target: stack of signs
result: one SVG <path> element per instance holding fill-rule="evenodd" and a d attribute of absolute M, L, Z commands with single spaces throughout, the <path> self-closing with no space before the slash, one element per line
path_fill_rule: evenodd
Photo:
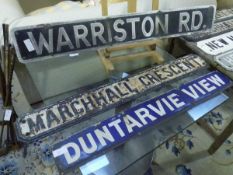
<path fill-rule="evenodd" d="M 206 62 L 196 55 L 188 55 L 178 59 L 169 63 L 162 65 L 152 67 L 136 74 L 125 78 L 120 81 L 114 83 L 106 84 L 88 91 L 66 99 L 57 103 L 36 111 L 34 111 L 18 118 L 16 124 L 18 138 L 22 141 L 30 142 L 41 137 L 43 137 L 75 124 L 107 110 L 128 101 L 133 100 L 142 95 L 157 88 L 166 82 L 171 81 L 194 72 L 195 71 L 202 69 L 206 67 Z"/>
<path fill-rule="evenodd" d="M 233 8 L 229 8 L 231 9 L 227 9 L 217 10 L 216 14 L 215 18 L 216 16 L 216 22 L 221 21 L 227 20 L 228 19 L 233 18 Z"/>
<path fill-rule="evenodd" d="M 154 38 L 181 36 L 189 34 L 199 31 L 204 31 L 212 28 L 215 11 L 215 6 L 206 6 L 204 7 L 197 7 L 190 9 L 167 11 L 158 11 L 147 13 L 149 12 L 138 14 L 130 14 L 122 16 L 112 17 L 107 17 L 83 21 L 75 21 L 56 24 L 51 23 L 49 24 L 40 24 L 36 26 L 30 26 L 15 28 L 11 31 L 13 39 L 13 41 L 19 61 L 26 63 L 31 61 L 40 60 L 44 58 L 52 58 L 61 55 L 67 55 L 85 50 L 109 46 L 116 44 L 131 42 L 135 42 L 141 40 L 146 40 Z"/>
<path fill-rule="evenodd" d="M 86 129 L 58 143 L 53 146 L 53 154 L 57 167 L 62 171 L 67 171 L 72 169 L 85 163 L 99 154 L 126 142 L 129 139 L 151 126 L 155 126 L 165 120 L 175 116 L 178 113 L 185 110 L 193 105 L 202 101 L 231 86 L 231 80 L 223 74 L 217 71 L 215 71 L 183 85 L 178 89 L 170 91 L 162 95 L 140 104 L 125 111 L 121 114 L 116 115 L 96 125 Z"/>
<path fill-rule="evenodd" d="M 216 65 L 216 63 L 222 66 L 225 70 L 229 71 L 233 71 L 233 9 L 228 9 L 230 10 L 224 10 L 217 13 L 217 20 L 214 25 L 213 29 L 209 32 L 205 32 L 197 33 L 194 35 L 183 37 L 186 42 L 188 46 L 189 46 L 195 51 L 210 61 L 215 65 Z"/>

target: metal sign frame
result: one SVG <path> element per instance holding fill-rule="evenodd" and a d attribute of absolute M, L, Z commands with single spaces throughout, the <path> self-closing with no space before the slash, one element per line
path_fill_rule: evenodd
<path fill-rule="evenodd" d="M 69 22 L 48 24 L 44 24 L 33 26 L 21 27 L 12 29 L 11 34 L 18 58 L 20 62 L 25 63 L 39 60 L 57 57 L 64 55 L 74 54 L 81 51 L 93 49 L 124 43 L 147 40 L 154 38 L 175 37 L 190 34 L 194 32 L 211 29 L 214 20 L 215 12 L 215 6 L 199 6 L 201 7 L 183 9 L 170 11 L 155 11 L 151 12 L 130 14 L 113 17 L 105 17 L 97 19 L 83 20 Z M 77 35 L 77 30 L 73 31 L 74 26 L 82 27 L 85 35 L 81 44 L 79 35 Z M 54 35 L 56 32 L 57 39 L 53 41 Z M 143 28 L 138 27 L 137 20 Z M 45 34 L 49 38 L 49 42 L 45 38 Z M 196 17 L 200 18 L 198 25 Z M 99 26 L 99 31 L 94 30 Z M 56 45 L 56 53 L 54 50 Z M 40 39 L 40 42 L 35 41 Z M 149 31 L 147 31 L 150 25 Z"/>

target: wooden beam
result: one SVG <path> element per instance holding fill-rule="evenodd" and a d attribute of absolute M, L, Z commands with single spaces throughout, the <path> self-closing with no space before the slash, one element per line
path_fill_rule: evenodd
<path fill-rule="evenodd" d="M 137 0 L 101 0 L 102 11 L 102 15 L 104 16 L 108 16 L 108 9 L 109 3 L 115 3 L 128 2 L 128 13 L 135 13 L 136 11 L 137 4 Z"/>
<path fill-rule="evenodd" d="M 232 135 L 233 131 L 233 119 L 230 123 L 224 130 L 215 140 L 213 144 L 212 144 L 208 150 L 208 153 L 211 155 L 215 153 L 228 138 Z"/>
<path fill-rule="evenodd" d="M 102 16 L 108 16 L 108 0 L 101 0 L 102 14 Z"/>
<path fill-rule="evenodd" d="M 107 48 L 105 49 L 109 52 L 117 51 L 127 49 L 139 48 L 152 45 L 157 43 L 157 40 L 150 40 L 148 41 L 144 41 L 132 43 L 122 44 L 120 45 Z"/>
<path fill-rule="evenodd" d="M 107 73 L 109 73 L 109 72 L 114 70 L 114 67 L 112 63 L 109 59 L 106 59 L 104 54 L 103 51 L 99 50 L 98 49 L 98 53 L 104 66 Z"/>
<path fill-rule="evenodd" d="M 137 0 L 128 0 L 128 13 L 135 13 L 136 12 Z"/>
<path fill-rule="evenodd" d="M 152 0 L 152 10 L 158 10 L 159 8 L 159 0 Z"/>
<path fill-rule="evenodd" d="M 144 52 L 136 53 L 128 55 L 118 56 L 109 58 L 112 60 L 110 61 L 116 62 L 129 61 L 133 61 L 138 58 L 150 57 L 155 55 L 157 53 L 154 51 L 146 51 Z"/>

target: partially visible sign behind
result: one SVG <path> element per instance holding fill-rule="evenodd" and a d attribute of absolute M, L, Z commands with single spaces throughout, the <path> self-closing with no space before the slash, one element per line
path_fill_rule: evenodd
<path fill-rule="evenodd" d="M 216 15 L 216 21 L 221 21 L 231 18 L 233 18 L 233 8 L 229 8 L 231 9 L 227 9 L 217 10 Z"/>
<path fill-rule="evenodd" d="M 182 110 L 193 105 L 194 102 L 199 102 L 204 99 L 209 97 L 217 92 L 221 91 L 230 86 L 231 86 L 231 80 L 223 74 L 216 71 L 208 74 L 195 80 L 181 86 L 179 90 L 173 90 L 165 94 L 150 100 L 125 111 L 123 114 L 119 114 L 83 131 L 74 135 L 69 138 L 54 145 L 53 150 L 53 154 L 56 164 L 60 170 L 65 171 L 71 169 L 75 166 L 80 166 L 96 155 L 110 148 L 112 148 L 125 142 L 133 136 L 144 130 L 149 126 L 153 126 L 168 118 L 173 116 Z"/>
<path fill-rule="evenodd" d="M 233 31 L 226 33 L 204 40 L 202 40 L 196 43 L 198 48 L 204 52 L 205 53 L 209 55 L 215 56 L 221 54 L 225 53 L 233 49 Z M 232 27 L 231 31 L 233 29 Z"/>
<path fill-rule="evenodd" d="M 188 55 L 164 65 L 156 66 L 121 80 L 115 83 L 103 85 L 99 87 L 66 99 L 55 104 L 33 112 L 17 119 L 16 124 L 18 137 L 23 141 L 27 141 L 29 142 L 39 137 L 43 137 L 54 132 L 77 123 L 99 113 L 125 102 L 134 99 L 150 90 L 160 86 L 161 84 L 175 79 L 202 68 L 206 67 L 206 62 L 196 55 Z"/>
<path fill-rule="evenodd" d="M 217 36 L 221 34 L 222 34 L 232 31 L 233 27 L 233 19 L 229 19 L 229 20 L 218 22 L 213 25 L 213 27 L 211 31 L 199 32 L 195 34 L 188 36 L 183 37 L 188 41 L 193 42 L 195 42 L 200 41 L 206 39 Z"/>
<path fill-rule="evenodd" d="M 108 17 L 86 21 L 76 21 L 68 23 L 52 24 L 44 24 L 36 26 L 28 26 L 24 28 L 15 28 L 12 32 L 14 43 L 16 49 L 17 55 L 21 62 L 26 62 L 31 61 L 39 57 L 43 57 L 54 56 L 66 53 L 72 53 L 87 49 L 127 42 L 153 38 L 175 36 L 180 36 L 188 33 L 210 29 L 212 25 L 215 13 L 215 6 L 209 6 L 207 7 L 202 7 L 191 9 L 168 11 L 158 11 L 149 13 L 131 14 L 126 16 Z"/>

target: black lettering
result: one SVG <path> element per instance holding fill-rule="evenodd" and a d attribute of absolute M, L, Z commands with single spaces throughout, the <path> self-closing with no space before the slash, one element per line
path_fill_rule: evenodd
<path fill-rule="evenodd" d="M 127 88 L 130 93 L 138 93 L 138 90 L 137 89 L 133 89 L 131 86 L 131 84 L 127 82 L 123 82 L 123 85 Z"/>
<path fill-rule="evenodd" d="M 200 64 L 200 62 L 199 62 L 194 59 L 192 59 L 193 63 L 194 62 L 201 67 L 205 65 L 206 63 L 203 61 L 202 63 L 204 64 Z M 191 60 L 190 61 L 188 59 L 187 62 L 190 62 Z M 194 68 L 195 68 L 194 64 L 193 67 Z"/>
<path fill-rule="evenodd" d="M 81 101 L 83 105 L 87 111 L 91 110 L 95 108 L 95 105 L 91 97 L 89 96 L 88 95 L 85 99 L 81 98 Z"/>
<path fill-rule="evenodd" d="M 146 77 L 142 76 L 141 76 L 138 78 L 141 83 L 145 86 L 147 86 L 151 85 L 151 83 L 147 81 L 143 80 L 146 79 Z"/>
<path fill-rule="evenodd" d="M 52 123 L 55 121 L 56 121 L 58 125 L 60 122 L 60 121 L 53 111 L 49 109 L 46 111 L 46 115 L 47 123 L 48 128 L 50 128 Z"/>
<path fill-rule="evenodd" d="M 182 65 L 183 64 L 190 69 L 192 69 L 196 67 L 188 60 L 185 61 L 182 61 Z M 195 59 L 193 59 L 192 58 L 192 62 L 193 60 L 196 64 Z M 200 63 L 196 63 L 199 65 L 200 65 Z"/>
<path fill-rule="evenodd" d="M 184 72 L 186 72 L 188 69 L 186 66 L 181 63 L 176 63 L 176 66 L 181 70 Z"/>
<path fill-rule="evenodd" d="M 42 118 L 40 117 L 44 115 L 40 114 L 37 114 L 39 115 L 36 115 L 36 122 L 35 122 L 30 118 L 27 119 L 28 124 L 30 129 L 30 132 L 35 132 L 33 131 L 37 132 L 42 129 L 46 129 L 45 125 Z"/>
<path fill-rule="evenodd" d="M 107 100 L 103 94 L 101 93 L 103 92 L 98 92 L 98 94 L 96 93 L 91 94 L 93 98 L 98 105 L 98 106 L 102 106 L 103 104 L 103 106 L 108 104 Z"/>
<path fill-rule="evenodd" d="M 178 68 L 176 66 L 171 64 L 170 66 L 169 64 L 169 67 L 173 73 L 178 74 L 182 73 L 183 72 L 179 70 L 175 70 L 175 68 Z"/>
<path fill-rule="evenodd" d="M 163 77 L 163 74 L 160 73 L 161 70 L 159 69 L 156 70 L 155 68 L 154 73 L 161 81 L 162 81 L 167 79 L 167 77 Z"/>
<path fill-rule="evenodd" d="M 73 101 L 70 105 L 72 110 L 74 114 L 78 116 L 83 113 L 84 113 L 84 109 L 82 108 L 78 108 L 80 109 L 76 108 L 76 104 L 77 106 L 81 104 L 77 101 Z"/>
<path fill-rule="evenodd" d="M 66 122 L 66 116 L 71 117 L 73 117 L 73 115 L 69 110 L 69 108 L 65 105 L 59 105 L 58 108 L 59 114 L 60 114 L 63 121 L 64 122 Z"/>
<path fill-rule="evenodd" d="M 110 102 L 111 100 L 113 103 L 114 99 L 119 99 L 120 98 L 114 91 L 109 88 L 106 88 L 105 91 L 106 94 Z"/>
<path fill-rule="evenodd" d="M 167 73 L 167 77 L 172 77 L 173 76 L 173 72 L 168 70 L 166 69 L 168 68 L 162 68 L 161 70 L 166 73 Z M 165 79 L 166 79 L 166 78 L 165 77 Z"/>
<path fill-rule="evenodd" d="M 150 74 L 146 74 L 145 76 L 147 77 L 150 82 L 156 85 L 157 83 L 158 85 L 160 81 L 155 77 L 154 76 Z"/>
<path fill-rule="evenodd" d="M 230 36 L 226 37 L 232 41 L 233 41 L 233 36 L 232 35 Z"/>
<path fill-rule="evenodd" d="M 206 47 L 207 45 L 210 49 L 214 50 L 219 48 L 213 43 L 211 42 L 207 43 L 206 42 Z"/>
<path fill-rule="evenodd" d="M 114 88 L 121 97 L 127 96 L 129 93 L 127 92 L 123 93 L 125 92 L 121 92 L 123 91 L 117 86 L 119 85 L 115 85 Z"/>
<path fill-rule="evenodd" d="M 229 43 L 228 43 L 223 39 L 219 39 L 218 41 L 225 45 L 229 45 Z"/>

